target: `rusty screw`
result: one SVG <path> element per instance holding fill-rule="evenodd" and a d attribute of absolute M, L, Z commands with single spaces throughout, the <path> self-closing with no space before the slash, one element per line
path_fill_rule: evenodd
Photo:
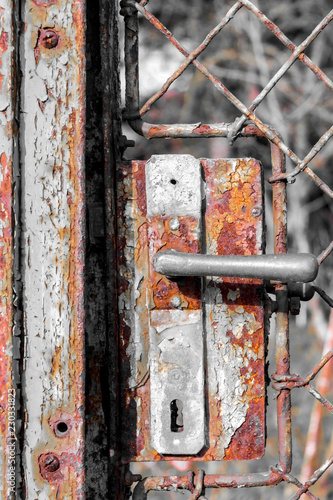
<path fill-rule="evenodd" d="M 56 472 L 60 467 L 60 461 L 58 457 L 56 455 L 52 454 L 48 454 L 46 455 L 42 455 L 40 458 L 40 463 L 42 470 L 41 472 L 45 472 L 50 473 Z"/>
<path fill-rule="evenodd" d="M 47 29 L 45 30 L 41 30 L 40 32 L 40 36 L 39 40 L 43 47 L 47 49 L 52 49 L 56 47 L 58 45 L 59 41 L 59 37 L 57 33 L 53 30 L 51 29 Z"/>

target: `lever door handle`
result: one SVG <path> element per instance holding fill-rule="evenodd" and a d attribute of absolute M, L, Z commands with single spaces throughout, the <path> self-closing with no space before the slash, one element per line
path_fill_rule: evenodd
<path fill-rule="evenodd" d="M 153 264 L 155 271 L 161 274 L 172 277 L 183 276 L 212 276 L 262 279 L 285 282 L 301 282 L 305 283 L 313 281 L 316 277 L 318 273 L 318 262 L 315 256 L 311 254 L 302 253 L 298 254 L 282 254 L 248 255 L 243 256 L 233 255 L 223 255 L 191 254 L 173 250 L 159 251 L 155 256 Z"/>

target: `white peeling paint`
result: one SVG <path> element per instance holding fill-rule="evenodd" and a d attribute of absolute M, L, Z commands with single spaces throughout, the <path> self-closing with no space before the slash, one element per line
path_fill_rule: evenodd
<path fill-rule="evenodd" d="M 73 415 L 82 402 L 72 400 L 76 387 L 73 377 L 80 375 L 74 369 L 83 353 L 73 351 L 72 339 L 76 334 L 78 339 L 83 332 L 75 331 L 75 306 L 71 303 L 69 283 L 77 277 L 73 254 L 78 241 L 74 240 L 74 231 L 80 232 L 80 227 L 75 228 L 71 204 L 77 202 L 79 194 L 77 179 L 80 175 L 82 158 L 76 151 L 83 136 L 78 121 L 82 110 L 81 91 L 78 87 L 83 71 L 80 62 L 79 45 L 77 40 L 72 0 L 66 0 L 60 4 L 45 7 L 42 21 L 34 3 L 30 1 L 25 2 L 22 14 L 26 29 L 21 38 L 22 87 L 21 120 L 22 167 L 22 187 L 24 294 L 25 369 L 23 379 L 26 418 L 24 451 L 23 456 L 27 497 L 45 499 L 54 498 L 53 487 L 38 476 L 37 454 L 48 450 L 52 443 L 46 417 L 54 412 L 66 409 Z M 41 22 L 46 26 L 61 26 L 62 33 L 66 33 L 73 39 L 70 63 L 64 69 L 62 49 L 43 51 L 37 57 L 34 49 Z M 71 133 L 75 135 L 76 141 L 71 144 Z M 78 439 L 76 449 L 83 445 Z"/>
<path fill-rule="evenodd" d="M 150 217 L 156 215 L 173 215 L 180 216 L 189 215 L 200 218 L 201 200 L 201 170 L 200 161 L 189 155 L 155 155 L 150 158 L 146 165 L 147 216 Z"/>

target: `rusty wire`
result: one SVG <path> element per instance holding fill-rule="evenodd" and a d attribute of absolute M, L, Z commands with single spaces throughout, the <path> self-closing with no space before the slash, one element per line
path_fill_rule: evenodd
<path fill-rule="evenodd" d="M 142 116 L 150 109 L 151 105 L 163 96 L 170 86 L 185 70 L 191 63 L 231 102 L 241 111 L 243 116 L 237 119 L 229 129 L 228 137 L 233 142 L 249 118 L 265 136 L 269 140 L 278 146 L 296 165 L 292 171 L 271 177 L 270 181 L 286 180 L 291 183 L 303 170 L 327 194 L 333 198 L 333 190 L 325 183 L 309 168 L 308 164 L 326 144 L 333 135 L 333 127 L 324 133 L 302 161 L 269 126 L 265 125 L 254 113 L 255 110 L 294 63 L 298 59 L 311 69 L 322 82 L 332 91 L 333 83 L 308 57 L 304 55 L 304 51 L 333 19 L 333 10 L 331 10 L 302 43 L 296 47 L 261 11 L 248 0 L 240 0 L 231 7 L 220 23 L 208 34 L 203 42 L 192 53 L 188 52 L 159 20 L 145 9 L 145 2 L 137 3 L 131 0 L 122 1 L 122 6 L 132 9 L 133 16 L 137 15 L 134 10 L 138 11 L 166 37 L 186 58 L 183 64 L 168 79 L 159 91 L 152 96 L 140 109 L 133 109 L 126 103 L 126 114 L 135 131 L 144 135 L 143 129 L 144 123 L 138 126 L 137 119 Z M 203 65 L 197 61 L 196 57 L 206 48 L 213 39 L 229 22 L 242 7 L 246 7 L 251 12 L 269 29 L 274 33 L 281 42 L 291 50 L 292 54 L 283 66 L 279 69 L 254 100 L 248 108 L 218 79 Z M 138 94 L 138 84 L 137 79 L 132 77 L 126 80 L 128 87 L 132 87 L 132 94 Z M 210 135 L 206 135 L 205 127 L 203 127 L 200 136 L 204 137 L 213 136 L 210 130 Z M 157 137 L 164 137 L 165 125 L 161 125 L 163 130 Z M 188 137 L 183 129 L 181 137 Z M 159 126 L 155 125 L 153 130 L 158 130 Z"/>
<path fill-rule="evenodd" d="M 300 487 L 298 491 L 293 495 L 290 498 L 290 500 L 298 500 L 303 493 L 307 493 L 308 492 L 308 488 L 317 482 L 320 477 L 324 474 L 333 463 L 333 456 L 332 456 L 327 460 L 326 460 L 322 466 L 314 472 L 314 473 L 306 483 Z M 313 498 L 317 498 L 315 497 L 313 496 Z"/>
<path fill-rule="evenodd" d="M 202 494 L 204 482 L 204 474 L 205 474 L 203 470 L 201 470 L 198 472 L 198 476 L 196 485 L 189 499 L 190 500 L 205 500 Z"/>
<path fill-rule="evenodd" d="M 253 4 L 247 0 L 242 0 L 242 4 L 255 15 L 281 42 L 293 52 L 295 51 L 296 47 L 283 32 L 279 29 L 277 25 L 270 20 Z M 333 82 L 328 77 L 317 65 L 313 63 L 311 59 L 303 53 L 301 53 L 298 58 L 303 64 L 313 71 L 316 76 L 322 81 L 323 81 L 328 88 L 333 91 Z"/>
<path fill-rule="evenodd" d="M 305 490 L 302 492 L 307 496 L 313 500 L 320 500 L 319 498 L 314 495 L 296 478 L 293 475 L 289 474 L 285 474 L 284 473 L 283 478 L 285 481 L 298 487 L 300 492 L 300 488 L 301 489 Z"/>
<path fill-rule="evenodd" d="M 320 266 L 324 260 L 330 255 L 333 250 L 333 240 L 326 249 L 317 257 L 318 263 Z"/>
<path fill-rule="evenodd" d="M 280 390 L 281 386 L 290 389 L 294 388 L 303 387 L 309 384 L 327 363 L 332 359 L 333 355 L 333 348 L 328 351 L 314 367 L 310 373 L 305 377 L 307 378 L 302 378 L 295 374 L 284 376 L 280 376 L 275 374 L 271 377 L 275 381 L 273 385 L 276 390 Z"/>
<path fill-rule="evenodd" d="M 323 290 L 318 286 L 314 284 L 312 284 L 312 287 L 320 296 L 330 307 L 333 307 L 333 299 L 327 295 L 325 291 Z"/>

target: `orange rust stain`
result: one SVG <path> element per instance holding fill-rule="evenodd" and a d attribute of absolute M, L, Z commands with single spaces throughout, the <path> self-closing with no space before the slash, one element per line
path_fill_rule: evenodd
<path fill-rule="evenodd" d="M 61 346 L 56 346 L 54 350 L 54 353 L 51 360 L 51 367 L 50 376 L 52 377 L 60 372 L 61 372 L 62 366 L 62 361 L 61 357 L 62 353 L 63 341 Z"/>
<path fill-rule="evenodd" d="M 69 491 L 79 491 L 78 481 L 79 477 L 82 457 L 82 449 L 81 449 L 83 426 L 82 416 L 78 410 L 73 411 L 70 407 L 65 406 L 61 408 L 56 408 L 47 414 L 42 416 L 42 424 L 44 432 L 43 436 L 36 447 L 32 456 L 32 462 L 36 483 L 42 488 L 47 481 L 50 485 L 57 486 L 58 490 L 61 494 L 59 498 L 65 498 Z M 59 458 L 60 466 L 57 470 L 48 472 L 43 465 L 45 465 L 45 456 L 54 455 Z M 68 433 L 64 436 L 60 436 L 56 434 L 56 427 L 59 422 L 65 422 L 68 426 Z M 73 498 L 77 498 L 74 494 Z"/>
<path fill-rule="evenodd" d="M 0 38 L 0 58 L 7 49 L 8 51 L 8 45 L 9 35 L 6 31 L 2 31 Z M 0 62 L 0 66 L 1 68 L 2 63 L 1 59 Z"/>
<path fill-rule="evenodd" d="M 37 97 L 38 104 L 41 111 L 44 112 L 46 104 L 47 103 L 42 101 L 38 98 Z"/>
<path fill-rule="evenodd" d="M 226 459 L 241 460 L 259 459 L 264 455 L 265 447 L 265 421 L 264 417 L 265 413 L 265 401 L 263 397 L 259 399 L 250 401 L 246 419 L 243 425 L 237 430 L 232 438 L 229 448 L 226 451 Z"/>
<path fill-rule="evenodd" d="M 173 217 L 151 217 L 149 220 L 149 227 L 148 232 L 150 257 L 149 262 L 150 267 L 149 272 L 149 285 L 153 292 L 153 299 L 157 309 L 172 309 L 173 307 L 170 302 L 172 297 L 178 295 L 181 299 L 183 307 L 191 309 L 199 309 L 201 306 L 201 287 L 200 280 L 192 277 L 176 282 L 163 277 L 153 269 L 153 256 L 160 250 L 174 249 L 189 253 L 200 253 L 200 243 L 196 236 L 199 232 L 198 221 L 196 218 L 188 216 L 179 217 L 180 226 L 178 230 L 173 232 L 169 229 L 168 222 Z"/>
<path fill-rule="evenodd" d="M 1 205 L 0 217 L 2 229 L 2 234 L 0 237 L 0 283 L 1 287 L 0 302 L 0 409 L 0 428 L 2 456 L 4 462 L 2 482 L 5 490 L 7 487 L 7 480 L 6 476 L 9 464 L 5 452 L 6 443 L 5 436 L 9 437 L 8 428 L 9 428 L 8 421 L 9 414 L 6 410 L 8 406 L 12 404 L 11 399 L 12 394 L 10 390 L 12 387 L 12 361 L 9 352 L 11 343 L 13 320 L 12 289 L 12 267 L 13 263 L 12 250 L 12 210 L 11 206 L 12 200 L 12 173 L 11 169 L 12 165 L 11 158 L 4 153 L 2 153 L 0 158 L 1 170 L 0 193 Z M 8 47 L 8 35 L 3 31 L 0 40 L 0 57 Z M 7 131 L 9 141 L 11 138 L 10 130 Z M 0 88 L 4 80 L 1 77 Z"/>
<path fill-rule="evenodd" d="M 133 169 L 133 184 L 134 194 L 136 202 L 138 209 L 143 217 L 145 217 L 147 209 L 146 200 L 146 192 L 145 169 L 145 161 L 138 161 L 134 162 Z"/>
<path fill-rule="evenodd" d="M 207 183 L 210 191 L 207 204 L 207 232 L 209 236 L 210 247 L 215 248 L 219 254 L 229 254 L 242 255 L 258 253 L 256 225 L 260 218 L 256 219 L 252 212 L 255 206 L 262 206 L 261 183 L 257 181 L 260 174 L 260 164 L 252 159 L 248 163 L 244 160 L 233 160 L 237 165 L 236 169 L 241 169 L 246 172 L 241 180 L 232 175 L 232 169 L 228 163 L 222 160 L 216 160 L 212 169 L 208 162 L 203 161 Z"/>
<path fill-rule="evenodd" d="M 60 241 L 62 242 L 67 239 L 70 234 L 70 229 L 67 227 L 62 227 L 64 228 L 60 228 L 58 232 L 59 234 Z"/>
<path fill-rule="evenodd" d="M 2 153 L 0 159 L 0 160 L 2 167 L 5 167 L 3 168 L 7 167 L 7 157 L 5 153 Z"/>

